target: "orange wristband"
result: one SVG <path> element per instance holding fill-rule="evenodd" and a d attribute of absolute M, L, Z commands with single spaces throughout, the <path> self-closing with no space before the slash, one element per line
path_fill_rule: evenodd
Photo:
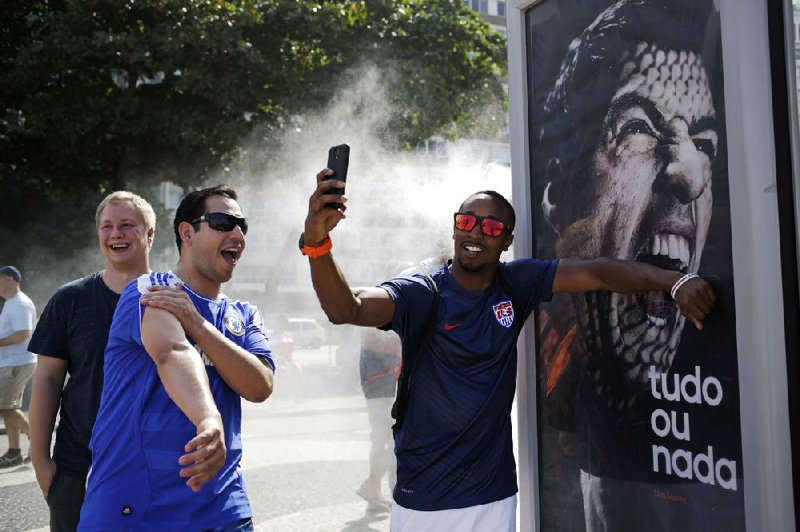
<path fill-rule="evenodd" d="M 306 245 L 304 241 L 304 233 L 300 239 L 300 250 L 302 254 L 307 256 L 311 259 L 317 259 L 329 253 L 332 249 L 332 241 L 328 235 L 321 245 L 315 246 Z"/>

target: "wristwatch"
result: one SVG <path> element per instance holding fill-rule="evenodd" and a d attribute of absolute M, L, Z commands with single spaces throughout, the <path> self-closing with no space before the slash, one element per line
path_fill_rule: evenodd
<path fill-rule="evenodd" d="M 332 248 L 332 241 L 329 236 L 326 236 L 322 243 L 316 246 L 310 246 L 305 244 L 304 233 L 301 233 L 298 244 L 302 254 L 307 256 L 312 259 L 316 259 L 329 253 Z"/>

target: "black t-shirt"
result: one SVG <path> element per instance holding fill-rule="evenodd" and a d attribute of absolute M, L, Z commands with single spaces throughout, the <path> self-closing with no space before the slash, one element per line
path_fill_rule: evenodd
<path fill-rule="evenodd" d="M 63 285 L 53 296 L 44 310 L 34 331 L 28 347 L 29 351 L 42 355 L 67 360 L 69 377 L 61 394 L 60 422 L 57 429 L 54 459 L 60 471 L 73 475 L 86 475 L 91 464 L 89 442 L 99 405 L 103 384 L 103 357 L 114 312 L 120 296 L 107 287 L 102 278 L 101 271 Z"/>

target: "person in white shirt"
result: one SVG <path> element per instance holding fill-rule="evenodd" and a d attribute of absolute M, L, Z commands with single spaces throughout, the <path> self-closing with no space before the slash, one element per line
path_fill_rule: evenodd
<path fill-rule="evenodd" d="M 9 445 L 7 453 L 0 457 L 0 469 L 18 466 L 23 463 L 20 444 L 20 433 L 28 433 L 28 420 L 21 410 L 22 398 L 25 387 L 30 380 L 36 367 L 36 355 L 27 351 L 27 340 L 31 335 L 36 318 L 35 305 L 27 295 L 20 290 L 21 274 L 15 266 L 2 266 L 0 270 L 0 295 L 5 301 L 0 317 L 0 414 L 4 419 Z"/>

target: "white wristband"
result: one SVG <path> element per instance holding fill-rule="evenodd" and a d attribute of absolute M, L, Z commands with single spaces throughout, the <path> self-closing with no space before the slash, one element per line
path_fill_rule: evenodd
<path fill-rule="evenodd" d="M 670 294 L 674 300 L 676 299 L 677 291 L 687 282 L 692 279 L 699 277 L 698 273 L 688 273 L 683 275 L 679 280 L 675 282 L 671 289 Z"/>

